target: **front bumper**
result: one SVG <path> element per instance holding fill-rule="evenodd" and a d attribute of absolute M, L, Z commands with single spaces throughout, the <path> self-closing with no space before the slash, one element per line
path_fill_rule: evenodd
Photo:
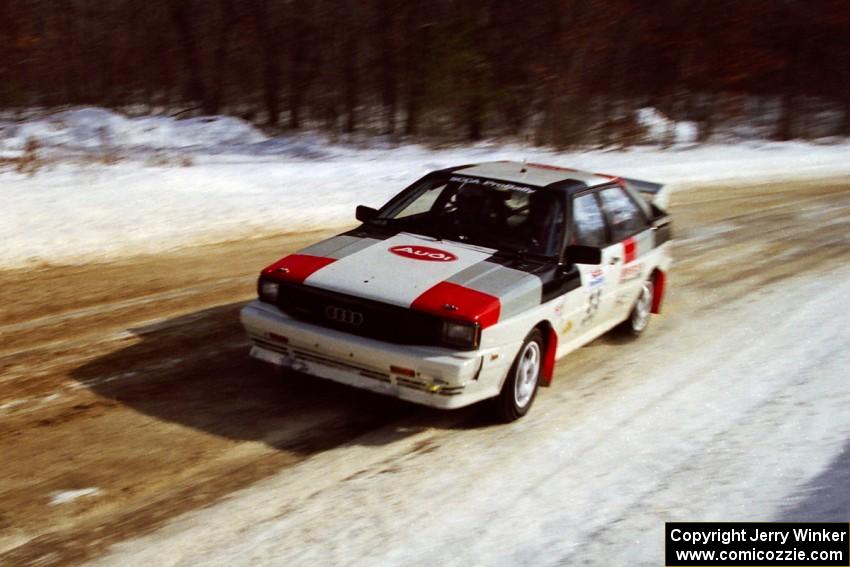
<path fill-rule="evenodd" d="M 253 343 L 251 355 L 261 360 L 319 377 L 420 404 L 443 409 L 459 408 L 496 395 L 521 343 L 469 352 L 456 352 L 446 348 L 392 344 L 326 328 L 294 319 L 272 306 L 255 300 L 241 310 L 241 320 Z M 397 369 L 406 369 L 412 372 L 398 373 Z"/>

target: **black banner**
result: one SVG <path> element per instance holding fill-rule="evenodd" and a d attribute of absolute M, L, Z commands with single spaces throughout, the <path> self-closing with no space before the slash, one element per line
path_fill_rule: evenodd
<path fill-rule="evenodd" d="M 672 567 L 726 566 L 756 566 L 763 567 L 778 566 L 831 567 L 850 566 L 850 524 L 821 522 L 805 523 L 735 522 L 672 522 L 665 525 L 665 566 Z"/>

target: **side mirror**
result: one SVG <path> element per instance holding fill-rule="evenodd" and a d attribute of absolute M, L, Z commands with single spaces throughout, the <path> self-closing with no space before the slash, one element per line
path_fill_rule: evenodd
<path fill-rule="evenodd" d="M 565 258 L 570 263 L 586 264 L 597 265 L 602 263 L 602 252 L 600 248 L 580 245 L 568 245 L 565 251 Z"/>
<path fill-rule="evenodd" d="M 358 221 L 366 223 L 374 219 L 378 212 L 376 209 L 366 206 L 362 205 L 358 205 L 355 212 L 355 216 Z"/>

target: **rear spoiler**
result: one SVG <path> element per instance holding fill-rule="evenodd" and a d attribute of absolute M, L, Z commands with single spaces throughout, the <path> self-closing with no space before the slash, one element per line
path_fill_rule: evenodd
<path fill-rule="evenodd" d="M 621 178 L 629 188 L 638 193 L 648 202 L 662 210 L 666 211 L 668 207 L 669 195 L 669 190 L 662 184 L 654 182 L 628 178 Z"/>

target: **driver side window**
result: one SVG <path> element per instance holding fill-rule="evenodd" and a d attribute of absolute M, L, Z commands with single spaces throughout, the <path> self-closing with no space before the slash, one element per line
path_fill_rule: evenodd
<path fill-rule="evenodd" d="M 574 244 L 601 248 L 606 246 L 606 226 L 604 217 L 596 197 L 592 192 L 576 197 L 573 202 L 573 212 L 575 233 L 573 238 Z"/>

